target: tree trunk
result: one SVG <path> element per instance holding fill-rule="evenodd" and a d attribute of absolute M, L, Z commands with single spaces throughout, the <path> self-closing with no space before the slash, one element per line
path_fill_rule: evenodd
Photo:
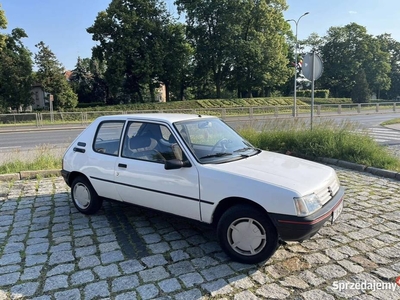
<path fill-rule="evenodd" d="M 164 83 L 165 87 L 165 98 L 166 102 L 170 102 L 170 94 L 169 96 L 170 87 L 169 83 Z"/>

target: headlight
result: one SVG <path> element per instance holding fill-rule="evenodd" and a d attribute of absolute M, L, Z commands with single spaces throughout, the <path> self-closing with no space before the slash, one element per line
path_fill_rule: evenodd
<path fill-rule="evenodd" d="M 297 213 L 298 216 L 305 216 L 309 215 L 313 213 L 322 207 L 322 205 L 320 202 L 320 200 L 317 195 L 313 193 L 313 194 L 308 195 L 301 197 L 296 197 L 292 198 L 294 199 L 295 206 Z"/>

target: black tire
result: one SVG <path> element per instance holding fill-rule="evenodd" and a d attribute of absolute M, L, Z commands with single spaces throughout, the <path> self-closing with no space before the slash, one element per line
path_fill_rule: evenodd
<path fill-rule="evenodd" d="M 79 176 L 73 180 L 71 187 L 71 195 L 73 203 L 77 210 L 84 214 L 90 215 L 96 213 L 102 206 L 102 202 L 103 202 L 102 198 L 98 196 L 96 192 L 87 178 L 83 176 Z"/>
<path fill-rule="evenodd" d="M 254 264 L 268 260 L 275 252 L 278 247 L 278 235 L 276 229 L 268 217 L 265 212 L 259 210 L 248 205 L 237 205 L 230 208 L 223 214 L 218 223 L 217 232 L 221 247 L 232 259 L 238 262 L 248 264 Z"/>

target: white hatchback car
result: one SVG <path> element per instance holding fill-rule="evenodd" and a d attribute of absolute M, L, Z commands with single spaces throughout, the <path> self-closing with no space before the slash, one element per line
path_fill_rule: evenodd
<path fill-rule="evenodd" d="M 234 260 L 244 263 L 257 263 L 268 259 L 276 250 L 280 241 L 300 241 L 310 238 L 329 220 L 333 223 L 342 211 L 344 191 L 335 172 L 331 167 L 286 155 L 263 151 L 254 147 L 218 118 L 209 116 L 177 114 L 106 115 L 97 119 L 80 134 L 67 150 L 63 158 L 62 176 L 71 188 L 72 201 L 77 209 L 84 214 L 94 214 L 101 208 L 103 199 L 113 199 L 162 211 L 215 225 L 222 249 Z"/>

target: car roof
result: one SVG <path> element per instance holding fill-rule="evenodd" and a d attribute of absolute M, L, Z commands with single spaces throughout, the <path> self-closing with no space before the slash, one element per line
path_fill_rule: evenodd
<path fill-rule="evenodd" d="M 201 118 L 217 118 L 217 117 L 205 115 L 188 114 L 172 113 L 144 113 L 142 114 L 132 114 L 116 115 L 112 115 L 104 116 L 97 118 L 102 121 L 107 120 L 121 120 L 121 119 L 125 120 L 129 119 L 158 121 L 165 122 L 170 124 L 181 121 L 193 120 Z"/>

